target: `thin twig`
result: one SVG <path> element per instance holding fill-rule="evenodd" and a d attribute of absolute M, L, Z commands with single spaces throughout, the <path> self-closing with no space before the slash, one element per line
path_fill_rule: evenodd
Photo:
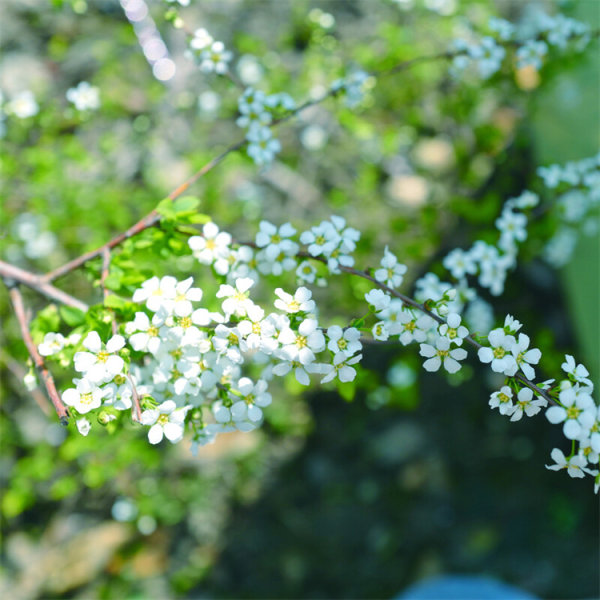
<path fill-rule="evenodd" d="M 48 370 L 42 357 L 39 353 L 37 348 L 31 336 L 29 329 L 22 295 L 17 285 L 9 286 L 9 293 L 15 314 L 18 320 L 23 340 L 44 384 L 49 397 L 62 424 L 66 426 L 68 422 L 68 412 L 59 395 L 52 376 Z"/>
<path fill-rule="evenodd" d="M 139 399 L 139 395 L 136 388 L 135 384 L 131 375 L 127 374 L 127 378 L 130 383 L 132 391 L 132 400 L 133 404 L 132 411 L 132 418 L 137 421 L 141 423 L 141 409 Z"/>
<path fill-rule="evenodd" d="M 88 310 L 88 306 L 78 299 L 66 293 L 49 283 L 44 276 L 40 276 L 13 265 L 0 260 L 0 277 L 6 280 L 11 280 L 25 285 L 35 290 L 50 299 L 55 300 L 62 304 L 77 308 L 85 312 Z"/>
<path fill-rule="evenodd" d="M 103 254 L 106 249 L 110 250 L 121 244 L 124 241 L 138 234 L 147 229 L 155 226 L 159 223 L 161 218 L 160 214 L 153 210 L 139 221 L 127 230 L 111 239 L 105 244 L 74 259 L 42 276 L 41 280 L 45 282 L 51 281 L 67 274 L 81 266 L 90 260 Z M 187 180 L 172 191 L 168 196 L 169 200 L 174 200 L 183 194 L 189 187 L 219 164 L 231 153 L 245 145 L 246 139 L 237 142 L 231 145 L 219 155 L 211 160 Z"/>

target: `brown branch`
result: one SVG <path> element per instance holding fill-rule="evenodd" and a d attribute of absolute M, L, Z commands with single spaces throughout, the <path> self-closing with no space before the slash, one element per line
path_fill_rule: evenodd
<path fill-rule="evenodd" d="M 9 286 L 9 293 L 15 314 L 18 320 L 23 340 L 44 384 L 49 397 L 62 424 L 66 426 L 68 422 L 68 411 L 63 403 L 57 390 L 52 376 L 48 370 L 42 357 L 39 353 L 37 348 L 31 336 L 29 329 L 22 295 L 17 285 Z"/>
<path fill-rule="evenodd" d="M 141 423 L 141 409 L 139 399 L 139 395 L 132 377 L 128 373 L 127 377 L 130 383 L 132 390 L 132 400 L 133 404 L 132 411 L 132 418 L 137 421 Z"/>
<path fill-rule="evenodd" d="M 126 240 L 159 223 L 161 218 L 160 214 L 153 210 L 130 228 L 124 232 L 116 236 L 103 245 L 76 258 L 41 277 L 42 282 L 49 282 L 65 275 L 76 269 L 92 259 L 101 255 L 107 250 L 111 250 Z M 245 145 L 246 141 L 245 139 L 231 145 L 219 155 L 205 165 L 187 180 L 175 189 L 167 196 L 170 200 L 174 200 L 183 194 L 189 187 L 219 164 L 231 153 L 237 150 Z"/>
<path fill-rule="evenodd" d="M 6 262 L 0 260 L 0 277 L 7 281 L 10 280 L 23 284 L 35 290 L 41 294 L 51 299 L 72 307 L 77 308 L 85 312 L 88 310 L 88 306 L 78 299 L 60 290 L 45 280 L 45 277 L 37 275 Z"/>
<path fill-rule="evenodd" d="M 153 210 L 125 232 L 118 235 L 102 246 L 84 254 L 48 273 L 41 278 L 45 282 L 49 282 L 70 272 L 103 253 L 105 249 L 111 249 L 117 246 L 127 239 L 141 232 L 150 227 L 156 226 L 160 221 L 160 215 Z M 241 148 L 247 143 L 244 139 L 231 145 L 219 155 L 213 159 L 182 184 L 173 190 L 167 197 L 172 200 L 177 198 L 199 179 L 219 164 L 231 153 Z M 371 72 L 375 76 L 386 76 L 407 70 L 417 65 L 438 60 L 448 60 L 466 53 L 463 49 L 455 51 L 445 51 L 440 53 L 418 57 L 404 61 L 388 69 Z M 306 101 L 284 116 L 274 120 L 269 126 L 273 127 L 289 120 L 308 108 L 321 103 L 330 97 L 336 96 L 341 91 L 336 89 L 330 89 L 321 96 L 315 99 Z M 591 37 L 596 39 L 600 34 L 600 30 L 591 31 Z M 507 45 L 519 45 L 523 42 L 515 42 Z M 193 35 L 188 30 L 188 35 Z"/>

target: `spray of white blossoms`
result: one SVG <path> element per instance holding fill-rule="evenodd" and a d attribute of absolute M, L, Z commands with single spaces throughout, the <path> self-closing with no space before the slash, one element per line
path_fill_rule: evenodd
<path fill-rule="evenodd" d="M 137 420 L 148 429 L 148 440 L 155 445 L 165 438 L 175 444 L 188 432 L 195 448 L 213 440 L 218 434 L 235 430 L 248 432 L 262 424 L 263 412 L 273 401 L 268 387 L 273 378 L 291 374 L 301 385 L 309 385 L 312 380 L 349 382 L 355 378 L 365 342 L 396 339 L 401 345 L 418 344 L 424 370 L 457 373 L 468 355 L 467 346 L 474 347 L 479 360 L 506 378 L 504 386 L 490 397 L 489 405 L 513 421 L 533 416 L 545 408 L 549 422 L 560 425 L 573 446 L 568 457 L 557 461 L 558 450 L 553 451 L 554 469 L 565 468 L 571 476 L 594 475 L 598 489 L 598 453 L 600 449 L 600 411 L 592 399 L 593 387 L 585 368 L 568 355 L 562 367 L 568 378 L 554 384 L 553 380 L 535 384 L 537 367 L 542 357 L 516 319 L 507 315 L 503 325 L 484 335 L 471 334 L 462 317 L 466 303 L 457 298 L 476 297 L 440 282 L 431 272 L 416 285 L 422 304 L 398 292 L 407 269 L 386 246 L 380 267 L 367 271 L 356 271 L 352 254 L 361 237 L 359 231 L 347 225 L 343 218 L 336 216 L 300 233 L 289 222 L 279 226 L 262 220 L 255 241 L 241 246 L 213 223 L 204 224 L 201 235 L 189 237 L 189 249 L 202 265 L 210 266 L 214 275 L 227 279 L 210 299 L 189 278 L 182 281 L 170 276 L 149 278 L 132 296 L 139 307 L 134 319 L 121 327 L 125 336 L 117 333 L 103 343 L 97 332 L 89 332 L 80 344 L 84 348 L 74 354 L 74 368 L 79 374 L 62 398 L 76 416 L 79 430 L 86 435 L 92 423 L 84 416 L 97 411 L 101 423 L 108 422 L 121 412 L 138 409 Z M 364 296 L 369 313 L 346 326 L 323 326 L 308 283 L 342 273 L 367 278 L 375 287 Z M 267 282 L 262 275 L 279 275 L 294 271 L 299 288 L 274 290 L 271 306 L 259 306 L 253 298 L 257 284 Z M 46 357 L 58 353 L 64 347 L 64 338 L 58 334 L 48 334 L 39 348 Z M 310 274 L 303 266 L 310 263 Z"/>
<path fill-rule="evenodd" d="M 460 372 L 471 348 L 476 359 L 504 378 L 503 385 L 490 396 L 489 406 L 514 422 L 544 411 L 549 422 L 560 426 L 570 446 L 569 454 L 553 449 L 551 470 L 566 470 L 571 477 L 594 476 L 596 492 L 599 487 L 600 417 L 588 371 L 567 354 L 561 381 L 535 382 L 542 356 L 516 319 L 507 314 L 502 326 L 495 328 L 492 310 L 478 295 L 476 284 L 496 296 L 502 294 L 508 272 L 515 267 L 519 246 L 527 237 L 527 223 L 541 198 L 529 190 L 507 201 L 495 224 L 500 236 L 495 246 L 479 240 L 468 250 L 455 249 L 442 260 L 455 282 L 444 282 L 431 272 L 416 281 L 414 299 L 400 291 L 408 268 L 387 246 L 376 269 L 356 270 L 354 255 L 361 233 L 336 215 L 300 233 L 291 223 L 275 224 L 262 220 L 254 241 L 240 244 L 210 221 L 187 240 L 190 252 L 220 283 L 215 295 L 206 293 L 189 277 L 181 281 L 170 275 L 148 279 L 133 293 L 134 316 L 125 323 L 114 322 L 113 334 L 103 339 L 98 331 L 85 331 L 81 339 L 50 332 L 39 346 L 39 355 L 64 361 L 70 348 L 76 377 L 62 395 L 82 435 L 89 434 L 93 414 L 103 426 L 117 420 L 129 411 L 146 432 L 150 443 L 191 441 L 194 450 L 228 431 L 250 431 L 260 426 L 273 399 L 269 388 L 275 377 L 293 376 L 300 384 L 354 381 L 367 343 L 384 341 L 417 346 L 426 371 Z M 484 79 L 493 76 L 511 56 L 519 67 L 541 68 L 553 52 L 583 47 L 590 38 L 586 27 L 570 18 L 544 16 L 530 23 L 527 32 L 497 18 L 488 24 L 493 35 L 454 41 L 453 72 L 471 71 Z M 271 126 L 300 110 L 286 93 L 270 94 L 246 87 L 238 99 L 237 125 L 245 131 L 242 145 L 257 165 L 268 165 L 282 148 L 273 136 Z M 562 194 L 556 203 L 559 220 L 572 224 L 584 222 L 598 203 L 600 156 L 576 163 L 539 169 L 545 186 Z M 374 287 L 364 295 L 366 315 L 343 326 L 323 322 L 310 286 L 326 286 L 330 277 L 341 274 L 362 277 Z M 228 76 L 233 54 L 202 28 L 190 35 L 189 52 L 202 72 Z M 323 98 L 344 93 L 348 106 L 356 106 L 376 79 L 363 71 L 357 71 L 334 83 Z M 85 82 L 68 92 L 68 100 L 79 110 L 94 110 L 98 97 Z M 26 94 L 7 103 L 5 112 L 24 119 L 37 113 L 35 99 Z M 267 292 L 263 288 L 275 279 L 285 282 Z M 261 306 L 255 299 L 267 296 L 271 300 Z"/>

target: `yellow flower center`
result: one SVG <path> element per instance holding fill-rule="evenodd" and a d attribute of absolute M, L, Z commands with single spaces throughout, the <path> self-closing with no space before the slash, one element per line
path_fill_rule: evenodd
<path fill-rule="evenodd" d="M 404 324 L 404 328 L 406 331 L 413 332 L 416 328 L 416 324 L 415 320 L 412 320 Z"/>
<path fill-rule="evenodd" d="M 505 349 L 501 347 L 496 347 L 498 348 L 494 348 L 493 353 L 494 357 L 497 358 L 502 358 L 504 357 L 506 353 Z"/>
<path fill-rule="evenodd" d="M 205 242 L 205 248 L 211 250 L 215 249 L 216 247 L 216 243 L 214 239 L 206 239 Z"/>
<path fill-rule="evenodd" d="M 190 317 L 182 317 L 180 320 L 180 326 L 185 329 L 189 328 L 192 324 L 192 321 Z"/>
<path fill-rule="evenodd" d="M 576 419 L 582 411 L 581 409 L 580 409 L 576 406 L 572 406 L 566 409 L 567 417 L 569 419 Z"/>
<path fill-rule="evenodd" d="M 271 237 L 271 242 L 276 244 L 281 242 L 282 240 L 281 236 L 277 234 L 276 234 Z"/>
<path fill-rule="evenodd" d="M 252 326 L 252 333 L 256 334 L 260 334 L 261 332 L 261 327 L 259 323 L 253 323 Z"/>
<path fill-rule="evenodd" d="M 348 344 L 347 340 L 343 338 L 342 338 L 338 341 L 338 345 L 339 349 L 343 350 L 347 348 Z"/>
<path fill-rule="evenodd" d="M 158 328 L 154 326 L 150 326 L 147 331 L 148 335 L 152 337 L 157 337 L 159 332 Z"/>
<path fill-rule="evenodd" d="M 169 421 L 169 416 L 166 414 L 162 414 L 158 417 L 157 422 L 157 423 L 163 426 L 167 424 Z"/>
<path fill-rule="evenodd" d="M 93 402 L 93 395 L 90 391 L 89 393 L 85 393 L 80 395 L 80 401 L 82 404 L 89 405 Z"/>
<path fill-rule="evenodd" d="M 306 337 L 301 335 L 297 335 L 296 338 L 295 342 L 298 348 L 302 348 L 307 347 L 307 339 Z"/>
<path fill-rule="evenodd" d="M 102 351 L 97 354 L 97 358 L 98 362 L 100 362 L 105 363 L 110 355 L 109 353 L 105 351 Z"/>
<path fill-rule="evenodd" d="M 295 300 L 292 300 L 292 301 L 288 303 L 288 311 L 291 312 L 298 312 L 300 309 L 300 303 Z"/>

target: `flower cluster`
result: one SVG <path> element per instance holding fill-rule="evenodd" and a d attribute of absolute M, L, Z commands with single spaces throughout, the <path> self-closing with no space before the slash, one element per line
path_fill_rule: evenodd
<path fill-rule="evenodd" d="M 269 125 L 273 119 L 273 114 L 279 111 L 289 112 L 295 110 L 296 104 L 292 97 L 285 93 L 266 95 L 264 92 L 248 87 L 238 99 L 238 108 L 240 115 L 236 122 L 238 126 L 246 130 L 246 139 L 248 143 L 247 152 L 257 165 L 268 165 L 273 161 L 274 157 L 281 149 L 281 144 L 273 135 Z"/>
<path fill-rule="evenodd" d="M 490 364 L 493 371 L 507 376 L 507 383 L 498 391 L 492 393 L 489 402 L 490 407 L 498 410 L 500 414 L 509 417 L 511 421 L 518 421 L 525 415 L 529 417 L 536 415 L 552 401 L 553 405 L 546 410 L 546 417 L 552 424 L 562 424 L 565 437 L 574 443 L 568 460 L 559 449 L 553 449 L 552 454 L 555 464 L 547 468 L 554 470 L 566 468 L 571 477 L 583 477 L 586 473 L 596 478 L 596 492 L 600 486 L 600 476 L 597 468 L 600 445 L 600 409 L 592 399 L 593 385 L 588 378 L 589 373 L 583 365 L 577 364 L 572 356 L 567 355 L 562 367 L 568 378 L 553 386 L 553 379 L 533 386 L 536 374 L 532 365 L 538 365 L 542 355 L 539 349 L 530 347 L 530 339 L 525 333 L 517 333 L 523 326 L 508 314 L 503 327 L 492 330 L 487 337 L 490 346 L 482 346 L 477 353 L 483 363 Z M 525 386 L 522 379 L 513 377 L 519 370 L 529 382 Z"/>
<path fill-rule="evenodd" d="M 196 61 L 201 71 L 207 73 L 215 73 L 219 75 L 223 75 L 228 72 L 230 60 L 234 57 L 231 51 L 226 50 L 224 43 L 220 41 L 215 41 L 211 35 L 203 27 L 195 31 L 189 42 L 190 50 L 188 54 Z"/>
<path fill-rule="evenodd" d="M 551 49 L 566 50 L 571 40 L 577 40 L 573 45 L 576 50 L 582 50 L 590 40 L 589 29 L 585 24 L 559 14 L 554 17 L 540 11 L 533 18 L 516 26 L 509 22 L 495 17 L 490 18 L 488 26 L 495 36 L 481 36 L 472 32 L 469 39 L 459 38 L 453 41 L 452 50 L 456 54 L 453 60 L 452 71 L 457 77 L 468 69 L 473 69 L 481 79 L 488 79 L 500 70 L 506 57 L 508 44 L 517 42 L 515 54 L 517 68 L 532 67 L 537 70 L 541 69 L 544 59 Z"/>
<path fill-rule="evenodd" d="M 553 209 L 554 214 L 558 216 L 560 224 L 552 237 L 545 246 L 543 256 L 547 262 L 556 267 L 562 266 L 568 262 L 574 250 L 580 231 L 587 235 L 596 235 L 598 229 L 597 212 L 600 205 L 600 153 L 595 156 L 578 161 L 569 162 L 563 165 L 554 164 L 547 167 L 540 167 L 537 172 L 547 188 L 554 190 L 559 194 Z"/>
<path fill-rule="evenodd" d="M 66 96 L 67 100 L 73 104 L 78 111 L 97 110 L 100 106 L 100 102 L 99 89 L 85 81 L 81 81 L 76 87 L 68 89 Z"/>
<path fill-rule="evenodd" d="M 364 97 L 366 90 L 374 84 L 375 79 L 363 70 L 356 70 L 344 78 L 335 80 L 331 85 L 331 89 L 337 93 L 343 92 L 345 94 L 344 101 L 349 108 L 354 108 L 360 104 Z"/>

